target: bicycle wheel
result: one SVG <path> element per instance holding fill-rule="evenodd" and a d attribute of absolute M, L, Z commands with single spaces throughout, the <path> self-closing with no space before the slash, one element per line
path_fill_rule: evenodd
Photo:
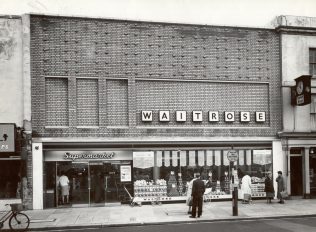
<path fill-rule="evenodd" d="M 30 220 L 28 216 L 22 213 L 14 213 L 10 218 L 9 223 L 9 227 L 10 225 L 11 230 L 18 231 L 24 231 L 28 229 L 30 222 Z"/>

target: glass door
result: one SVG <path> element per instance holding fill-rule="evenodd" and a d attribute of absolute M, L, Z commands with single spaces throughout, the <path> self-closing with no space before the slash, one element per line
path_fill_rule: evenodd
<path fill-rule="evenodd" d="M 113 161 L 110 163 L 104 163 L 103 168 L 104 166 L 104 170 L 105 192 L 105 201 L 106 203 L 117 202 L 119 201 L 119 197 L 120 171 L 120 162 L 113 162 Z"/>
<path fill-rule="evenodd" d="M 88 163 L 78 163 L 74 162 L 72 163 L 71 182 L 70 180 L 71 186 L 71 198 L 73 206 L 76 205 L 80 206 L 82 205 L 86 205 L 88 206 L 90 202 L 90 196 L 89 191 L 90 193 L 89 182 L 89 168 Z"/>
<path fill-rule="evenodd" d="M 76 206 L 88 206 L 90 201 L 90 196 L 89 191 L 90 193 L 89 182 L 89 167 L 88 163 L 74 162 L 58 162 L 57 165 L 57 184 L 58 182 L 57 206 L 65 206 L 69 205 Z M 61 181 L 59 181 L 62 175 L 66 176 L 69 181 L 69 187 L 68 198 L 67 195 L 67 191 L 64 191 L 61 185 Z"/>
<path fill-rule="evenodd" d="M 93 206 L 100 205 L 104 205 L 105 201 L 105 172 L 104 167 L 102 162 L 91 162 L 89 163 L 90 175 L 90 204 Z"/>

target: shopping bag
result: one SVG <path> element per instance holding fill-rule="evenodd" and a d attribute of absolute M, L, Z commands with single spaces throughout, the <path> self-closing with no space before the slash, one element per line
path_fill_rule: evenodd
<path fill-rule="evenodd" d="M 287 198 L 288 196 L 288 195 L 287 191 L 284 191 L 280 192 L 281 197 L 283 198 Z"/>
<path fill-rule="evenodd" d="M 192 206 L 192 201 L 193 201 L 192 197 L 189 197 L 187 200 L 187 204 L 188 206 Z"/>

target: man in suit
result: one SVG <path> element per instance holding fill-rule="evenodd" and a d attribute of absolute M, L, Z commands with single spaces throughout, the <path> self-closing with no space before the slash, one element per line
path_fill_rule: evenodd
<path fill-rule="evenodd" d="M 196 208 L 198 208 L 198 217 L 201 217 L 202 213 L 203 197 L 203 195 L 205 191 L 205 186 L 203 181 L 201 180 L 200 175 L 198 172 L 196 175 L 197 179 L 193 182 L 192 193 L 193 202 L 192 205 L 192 216 L 191 214 L 190 218 L 195 218 L 196 216 Z"/>

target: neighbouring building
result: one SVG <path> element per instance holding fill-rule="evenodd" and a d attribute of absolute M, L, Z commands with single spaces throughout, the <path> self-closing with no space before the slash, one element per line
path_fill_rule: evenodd
<path fill-rule="evenodd" d="M 27 157 L 31 157 L 31 146 L 27 143 L 31 141 L 31 135 L 30 122 L 31 118 L 30 109 L 30 81 L 25 80 L 25 74 L 29 77 L 27 68 L 24 64 L 29 56 L 29 48 L 24 39 L 25 33 L 28 34 L 27 30 L 23 30 L 23 17 L 17 16 L 0 16 L 0 91 L 1 95 L 0 100 L 0 200 L 4 203 L 0 205 L 0 211 L 8 203 L 15 203 L 23 201 L 25 205 L 32 206 L 32 182 L 26 177 L 31 175 L 32 170 L 27 169 Z"/>
<path fill-rule="evenodd" d="M 237 185 L 241 172 L 251 175 L 253 184 L 253 197 L 264 197 L 263 184 L 265 174 L 285 169 L 285 158 L 278 132 L 282 131 L 281 54 L 280 33 L 273 29 L 175 24 L 73 17 L 30 15 L 30 62 L 32 129 L 32 154 L 28 164 L 32 168 L 33 208 L 37 209 L 62 206 L 58 179 L 63 172 L 68 176 L 70 183 L 70 201 L 72 205 L 90 206 L 115 202 L 124 202 L 128 200 L 127 192 L 144 202 L 167 201 L 182 201 L 186 199 L 187 182 L 191 180 L 195 172 L 201 172 L 204 179 L 212 175 L 212 186 L 208 191 L 208 197 L 214 199 L 230 199 L 233 183 Z"/>
<path fill-rule="evenodd" d="M 283 126 L 283 130 L 279 133 L 282 143 L 285 168 L 285 173 L 288 178 L 287 184 L 289 192 L 291 196 L 302 196 L 307 198 L 316 196 L 316 116 L 316 57 L 316 18 L 292 16 L 279 16 L 277 23 L 277 28 L 281 37 L 282 65 Z M 303 75 L 310 75 L 311 79 L 311 86 L 309 88 L 311 95 L 311 103 L 303 106 L 291 105 L 291 88 L 296 84 L 294 80 Z"/>

